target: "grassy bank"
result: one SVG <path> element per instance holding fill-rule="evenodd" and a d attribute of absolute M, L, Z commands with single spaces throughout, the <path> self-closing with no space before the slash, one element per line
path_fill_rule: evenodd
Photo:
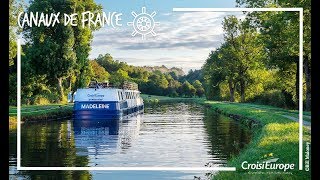
<path fill-rule="evenodd" d="M 42 105 L 22 106 L 21 109 L 21 121 L 37 121 L 50 120 L 63 118 L 72 116 L 72 104 L 52 104 L 48 105 Z M 17 115 L 17 108 L 15 107 L 9 107 L 9 128 L 14 128 L 16 127 Z"/>
<path fill-rule="evenodd" d="M 146 103 L 169 102 L 184 102 L 189 101 L 200 103 L 211 107 L 220 113 L 238 120 L 242 123 L 252 127 L 253 133 L 253 140 L 241 151 L 239 155 L 235 156 L 228 161 L 228 167 L 236 167 L 236 172 L 220 172 L 214 176 L 214 179 L 310 179 L 310 172 L 302 171 L 298 170 L 299 155 L 298 151 L 299 145 L 299 124 L 290 119 L 283 116 L 284 115 L 298 118 L 298 111 L 294 110 L 288 110 L 271 106 L 263 105 L 259 105 L 251 103 L 232 103 L 228 102 L 206 101 L 200 98 L 173 98 L 161 96 L 156 96 L 142 95 Z M 241 166 L 242 162 L 246 161 L 250 163 L 255 163 L 274 158 L 279 158 L 276 163 L 290 164 L 294 163 L 294 170 L 288 170 L 285 172 L 282 170 L 244 170 Z M 304 127 L 304 150 L 305 148 L 306 142 L 310 142 L 311 131 Z M 311 112 L 303 112 L 304 117 L 304 121 L 310 121 Z"/>
<path fill-rule="evenodd" d="M 247 147 L 242 150 L 239 155 L 231 159 L 228 163 L 228 167 L 236 167 L 238 171 L 232 172 L 219 172 L 213 179 L 310 179 L 310 172 L 302 171 L 298 170 L 298 162 L 299 152 L 298 154 L 299 138 L 298 132 L 299 124 L 281 116 L 281 113 L 286 112 L 286 110 L 277 111 L 273 108 L 269 109 L 263 106 L 260 109 L 258 104 L 255 108 L 238 103 L 228 103 L 207 101 L 204 103 L 211 105 L 213 108 L 226 115 L 231 114 L 235 114 L 244 117 L 257 120 L 257 121 L 261 122 L 261 128 L 253 128 L 254 134 L 251 144 L 250 142 Z M 241 166 L 242 162 L 246 161 L 250 163 L 255 163 L 258 161 L 262 161 L 269 158 L 279 158 L 277 163 L 294 163 L 294 170 L 291 170 L 284 172 L 280 170 L 244 170 Z M 310 142 L 310 131 L 304 128 L 304 142 Z M 304 143 L 304 148 L 306 147 Z"/>
<path fill-rule="evenodd" d="M 204 98 L 193 98 L 177 97 L 160 96 L 153 95 L 141 94 L 141 96 L 146 104 L 151 103 L 168 102 L 202 102 L 206 99 Z"/>

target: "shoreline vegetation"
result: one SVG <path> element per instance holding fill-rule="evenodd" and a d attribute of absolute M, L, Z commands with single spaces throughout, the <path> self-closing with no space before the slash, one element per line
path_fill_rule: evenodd
<path fill-rule="evenodd" d="M 270 106 L 261 105 L 246 103 L 236 103 L 213 101 L 208 101 L 203 98 L 175 98 L 162 96 L 158 96 L 142 94 L 145 104 L 155 104 L 169 102 L 193 102 L 202 104 L 213 109 L 218 113 L 222 114 L 240 122 L 250 128 L 254 134 L 251 142 L 237 155 L 228 160 L 227 167 L 236 167 L 236 172 L 220 172 L 213 177 L 216 179 L 233 179 L 241 177 L 243 179 L 267 178 L 278 179 L 310 179 L 310 172 L 302 171 L 298 171 L 298 149 L 299 139 L 298 132 L 299 124 L 291 119 L 283 116 L 298 117 L 298 111 L 287 110 Z M 54 104 L 52 105 L 22 106 L 22 121 L 31 121 L 48 120 L 59 117 L 72 116 L 72 104 Z M 263 170 L 243 170 L 241 166 L 242 162 L 247 161 L 250 163 L 255 163 L 265 160 L 265 158 L 279 158 L 278 163 L 295 163 L 294 170 L 286 172 L 278 170 L 264 172 Z M 10 107 L 9 125 L 11 129 L 16 125 L 16 107 Z M 310 129 L 304 126 L 303 142 L 310 141 L 311 137 Z M 308 121 L 311 114 L 310 112 L 304 112 L 304 120 Z"/>

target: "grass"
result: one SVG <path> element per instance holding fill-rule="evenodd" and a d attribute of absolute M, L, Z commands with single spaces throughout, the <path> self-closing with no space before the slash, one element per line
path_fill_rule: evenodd
<path fill-rule="evenodd" d="M 72 109 L 73 105 L 71 104 L 52 104 L 48 105 L 33 105 L 27 106 L 25 105 L 21 107 L 21 120 L 22 122 L 27 121 L 39 121 L 55 119 L 59 119 L 62 117 L 67 117 L 71 116 L 72 112 Z M 9 110 L 9 129 L 14 129 L 16 128 L 17 118 L 17 108 L 10 105 Z"/>
<path fill-rule="evenodd" d="M 72 104 L 51 104 L 49 105 L 22 105 L 21 108 L 21 114 L 22 116 L 27 115 L 39 115 L 43 114 L 47 112 L 54 112 L 61 109 L 62 108 L 70 108 L 74 105 Z M 17 107 L 11 106 L 9 108 L 9 116 L 16 116 L 17 112 Z"/>
<path fill-rule="evenodd" d="M 295 110 L 289 110 L 281 108 L 265 105 L 259 105 L 251 103 L 237 103 L 225 102 L 221 102 L 219 103 L 230 104 L 230 106 L 235 105 L 240 106 L 243 108 L 248 108 L 252 110 L 258 110 L 256 111 L 266 112 L 270 114 L 283 115 L 285 115 L 293 117 L 298 119 L 298 117 L 299 111 Z M 303 111 L 303 120 L 306 121 L 311 122 L 311 112 L 307 111 Z M 216 103 L 218 103 L 217 101 Z"/>
<path fill-rule="evenodd" d="M 310 172 L 302 171 L 298 171 L 298 152 L 299 140 L 298 132 L 299 124 L 281 116 L 273 109 L 269 110 L 264 106 L 258 109 L 247 106 L 242 103 L 226 103 L 222 102 L 206 101 L 205 104 L 210 104 L 213 108 L 218 109 L 225 114 L 235 114 L 252 119 L 256 119 L 262 123 L 262 127 L 253 129 L 254 136 L 251 143 L 250 143 L 241 151 L 239 155 L 232 158 L 228 162 L 228 167 L 236 167 L 237 171 L 233 172 L 220 172 L 214 176 L 214 179 L 310 179 Z M 258 161 L 262 161 L 264 157 L 270 155 L 275 158 L 279 158 L 278 163 L 293 163 L 295 168 L 296 169 L 288 171 L 285 173 L 280 170 L 244 170 L 241 166 L 242 162 L 247 161 L 250 163 L 255 163 Z M 310 142 L 311 134 L 310 136 L 310 131 L 305 128 L 304 131 L 304 142 Z M 258 107 L 260 105 L 254 105 Z"/>
<path fill-rule="evenodd" d="M 238 104 L 242 106 L 250 107 L 254 108 L 261 109 L 265 110 L 271 113 L 275 113 L 280 114 L 291 116 L 298 118 L 299 112 L 298 110 L 289 110 L 281 108 L 271 106 L 267 105 L 260 105 L 252 103 L 238 103 L 224 102 L 227 103 L 234 104 Z M 311 122 L 311 112 L 309 111 L 303 111 L 303 118 L 306 122 L 307 121 Z"/>
<path fill-rule="evenodd" d="M 180 101 L 178 102 L 195 101 L 200 102 L 205 100 L 205 98 L 200 98 L 194 97 L 196 98 L 179 97 L 173 97 L 163 96 L 149 95 L 145 94 L 141 94 L 142 99 L 143 97 L 144 103 L 151 103 L 168 102 L 175 102 Z"/>

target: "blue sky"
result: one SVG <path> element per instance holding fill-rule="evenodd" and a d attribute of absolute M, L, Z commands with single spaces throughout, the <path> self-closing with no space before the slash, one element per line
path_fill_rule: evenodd
<path fill-rule="evenodd" d="M 96 57 L 100 54 L 110 53 L 116 60 L 127 62 L 129 64 L 139 66 L 147 65 L 151 66 L 158 65 L 164 65 L 168 67 L 176 67 L 181 68 L 186 72 L 192 69 L 200 69 L 211 50 L 217 49 L 223 41 L 223 34 L 221 24 L 223 17 L 232 14 L 237 15 L 239 18 L 243 16 L 241 12 L 230 13 L 218 12 L 195 12 L 191 13 L 179 12 L 172 12 L 172 8 L 188 8 L 192 7 L 201 8 L 226 8 L 235 7 L 235 0 L 170 0 L 108 0 L 106 1 L 100 0 L 95 1 L 102 5 L 105 12 L 117 12 L 122 13 L 121 27 L 112 28 L 108 26 L 103 27 L 94 33 L 94 37 L 92 43 L 92 50 L 89 55 L 91 59 Z M 133 37 L 130 35 L 134 30 L 132 26 L 127 26 L 127 22 L 131 22 L 134 18 L 131 14 L 132 10 L 138 14 L 140 14 L 142 6 L 146 6 L 146 13 L 150 14 L 155 11 L 157 13 L 153 19 L 161 24 L 155 26 L 154 31 L 157 35 L 153 36 L 150 34 L 146 35 L 146 39 L 142 40 L 139 34 Z"/>

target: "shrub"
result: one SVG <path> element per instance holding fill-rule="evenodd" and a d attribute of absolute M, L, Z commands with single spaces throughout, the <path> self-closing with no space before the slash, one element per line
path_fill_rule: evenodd
<path fill-rule="evenodd" d="M 36 95 L 33 100 L 33 103 L 31 104 L 38 105 L 45 105 L 50 104 L 50 102 L 47 98 L 42 95 Z"/>
<path fill-rule="evenodd" d="M 254 103 L 268 105 L 284 108 L 294 108 L 294 103 L 291 96 L 290 96 L 286 93 L 279 90 L 268 90 L 270 91 L 266 91 L 258 95 L 257 95 L 250 99 L 248 99 L 248 102 L 252 102 Z"/>

